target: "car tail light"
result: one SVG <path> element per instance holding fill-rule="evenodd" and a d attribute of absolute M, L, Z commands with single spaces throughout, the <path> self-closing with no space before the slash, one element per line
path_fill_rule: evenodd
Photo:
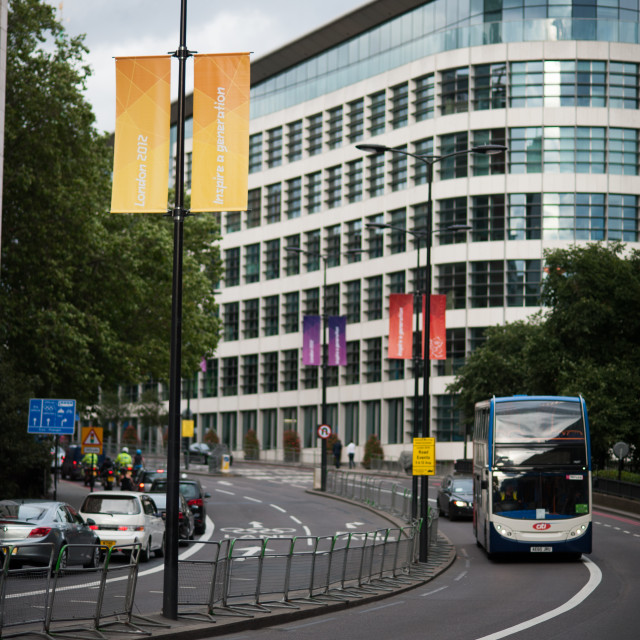
<path fill-rule="evenodd" d="M 108 470 L 108 475 L 113 475 L 113 470 Z"/>
<path fill-rule="evenodd" d="M 139 483 L 138 488 L 139 491 L 143 492 L 145 487 L 145 484 L 143 483 Z"/>
<path fill-rule="evenodd" d="M 116 529 L 119 531 L 144 531 L 144 526 L 129 526 L 121 525 Z"/>
<path fill-rule="evenodd" d="M 184 518 L 184 514 L 181 512 L 178 513 L 178 518 L 179 520 L 183 520 Z"/>
<path fill-rule="evenodd" d="M 99 529 L 98 525 L 89 525 L 89 528 L 94 531 L 99 530 Z"/>
<path fill-rule="evenodd" d="M 51 528 L 47 527 L 38 527 L 33 529 L 30 533 L 28 537 L 31 538 L 40 537 L 44 537 L 48 535 L 51 530 Z"/>
<path fill-rule="evenodd" d="M 203 507 L 203 500 L 201 499 L 193 499 L 188 501 L 189 506 Z"/>

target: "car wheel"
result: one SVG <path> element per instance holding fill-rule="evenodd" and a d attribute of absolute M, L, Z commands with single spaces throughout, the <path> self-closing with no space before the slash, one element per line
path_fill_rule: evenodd
<path fill-rule="evenodd" d="M 64 551 L 59 555 L 57 564 L 58 572 L 62 574 L 68 565 L 68 549 L 64 549 Z M 64 541 L 61 548 L 66 544 Z"/>
<path fill-rule="evenodd" d="M 165 537 L 163 534 L 162 544 L 160 548 L 155 551 L 155 557 L 160 558 L 164 557 L 165 551 Z"/>
<path fill-rule="evenodd" d="M 147 541 L 146 545 L 142 550 L 141 548 L 140 557 L 140 562 L 145 562 L 145 563 L 149 561 L 151 552 L 151 538 L 149 537 Z"/>
<path fill-rule="evenodd" d="M 90 568 L 95 569 L 99 566 L 100 562 L 100 547 L 98 542 L 91 552 L 91 558 L 82 566 L 85 568 Z"/>

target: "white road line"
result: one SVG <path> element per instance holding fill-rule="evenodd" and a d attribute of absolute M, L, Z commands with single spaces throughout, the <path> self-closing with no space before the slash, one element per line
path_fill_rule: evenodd
<path fill-rule="evenodd" d="M 383 605 L 382 605 L 364 610 L 358 611 L 358 613 L 363 614 L 373 611 L 374 611 L 391 607 L 399 605 L 404 604 L 404 601 L 400 601 L 392 603 Z"/>
<path fill-rule="evenodd" d="M 477 640 L 497 640 L 519 632 L 547 621 L 570 610 L 583 602 L 597 587 L 600 583 L 602 578 L 602 573 L 598 566 L 591 560 L 583 557 L 583 561 L 590 574 L 587 584 L 575 595 L 565 603 L 559 607 L 529 620 L 514 626 L 480 638 Z"/>
<path fill-rule="evenodd" d="M 297 518 L 294 516 L 290 515 L 290 519 L 296 523 L 300 525 L 302 525 L 302 521 L 301 521 Z"/>
<path fill-rule="evenodd" d="M 262 500 L 256 499 L 248 496 L 244 496 L 243 495 L 244 499 L 254 502 L 258 503 L 262 503 Z"/>
<path fill-rule="evenodd" d="M 466 571 L 464 571 L 455 578 L 454 577 L 454 581 L 458 581 L 465 577 L 466 576 L 468 572 Z"/>
<path fill-rule="evenodd" d="M 215 491 L 221 493 L 229 495 L 237 495 L 233 492 L 220 489 L 215 489 Z"/>
<path fill-rule="evenodd" d="M 286 513 L 286 510 L 279 506 L 278 505 L 270 504 L 270 506 L 279 511 L 283 513 Z"/>
<path fill-rule="evenodd" d="M 311 622 L 303 624 L 290 627 L 281 627 L 279 628 L 285 631 L 292 631 L 303 628 L 313 626 L 335 620 L 335 618 L 324 618 L 321 620 Z"/>
<path fill-rule="evenodd" d="M 421 597 L 423 597 L 431 595 L 446 589 L 449 586 L 444 586 L 437 589 L 427 592 L 420 594 Z"/>

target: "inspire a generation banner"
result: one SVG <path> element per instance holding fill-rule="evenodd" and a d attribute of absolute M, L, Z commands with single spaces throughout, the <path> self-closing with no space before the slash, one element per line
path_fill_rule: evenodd
<path fill-rule="evenodd" d="M 171 56 L 164 56 L 123 57 L 116 59 L 116 119 L 111 213 L 167 213 L 170 141 L 170 72 Z"/>
<path fill-rule="evenodd" d="M 242 211 L 247 209 L 248 189 L 250 64 L 249 53 L 205 54 L 195 56 L 194 65 L 193 141 L 191 211 L 196 212 Z"/>
<path fill-rule="evenodd" d="M 412 328 L 413 310 L 413 294 L 390 294 L 389 303 L 390 307 L 389 318 L 389 332 L 388 355 L 388 359 L 411 359 L 413 355 L 413 332 Z"/>

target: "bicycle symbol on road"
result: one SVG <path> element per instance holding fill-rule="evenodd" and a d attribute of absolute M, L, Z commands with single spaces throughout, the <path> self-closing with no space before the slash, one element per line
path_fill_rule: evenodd
<path fill-rule="evenodd" d="M 220 531 L 224 533 L 226 538 L 250 539 L 253 538 L 283 538 L 290 537 L 296 532 L 296 528 L 284 527 L 275 527 L 271 528 L 265 527 L 261 522 L 250 522 L 248 527 L 231 527 L 221 528 Z"/>

